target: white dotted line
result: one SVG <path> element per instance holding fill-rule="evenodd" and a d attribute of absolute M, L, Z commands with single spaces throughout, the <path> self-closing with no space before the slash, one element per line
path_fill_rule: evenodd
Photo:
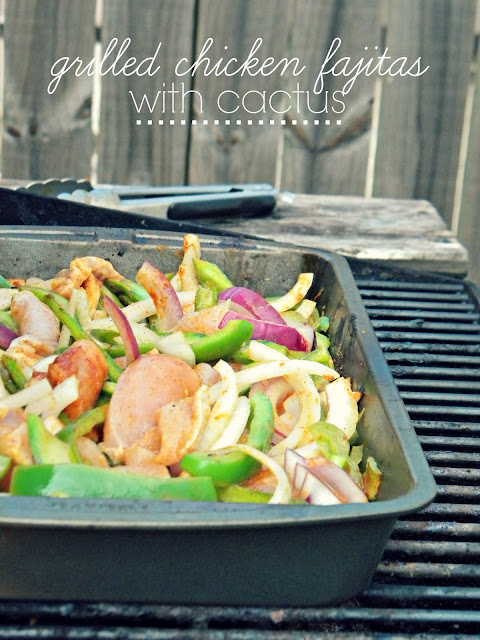
<path fill-rule="evenodd" d="M 278 125 L 287 126 L 287 120 L 283 119 L 277 121 L 272 119 L 268 120 L 259 119 L 258 121 L 249 119 L 244 121 L 244 124 L 251 126 L 256 124 L 261 126 L 265 124 L 272 126 Z M 200 124 L 207 126 L 211 124 L 214 126 L 219 126 L 221 125 L 230 126 L 233 122 L 228 119 L 221 121 L 217 119 L 210 121 L 207 119 L 201 120 L 193 119 L 189 122 L 193 126 Z M 319 120 L 316 119 L 312 121 L 304 120 L 300 121 L 303 126 L 308 126 L 311 124 L 318 126 L 324 124 L 328 126 L 334 123 L 331 119 Z M 184 127 L 187 123 L 186 119 L 178 120 L 171 119 L 167 121 L 160 119 L 157 124 L 161 126 L 167 124 L 171 126 L 178 124 Z M 139 126 L 145 122 L 149 126 L 153 126 L 153 119 L 148 119 L 144 121 L 141 119 L 136 119 L 136 125 Z M 234 125 L 241 126 L 243 121 L 240 119 L 233 121 Z M 337 119 L 334 124 L 338 126 L 342 124 L 342 120 Z M 296 119 L 291 121 L 292 126 L 296 126 L 298 122 Z"/>

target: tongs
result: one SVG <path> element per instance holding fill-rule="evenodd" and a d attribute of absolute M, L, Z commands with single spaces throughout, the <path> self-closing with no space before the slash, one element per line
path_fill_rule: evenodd
<path fill-rule="evenodd" d="M 218 218 L 204 218 L 200 223 L 188 219 L 176 220 L 153 214 L 148 205 L 144 208 L 140 206 L 138 212 L 121 207 L 117 209 L 97 206 L 58 197 L 52 197 L 53 193 L 47 195 L 43 192 L 44 182 L 34 187 L 0 188 L 0 225 L 62 226 L 71 227 L 94 227 L 154 230 L 213 235 L 260 240 L 252 235 L 222 229 L 222 224 L 216 224 Z M 224 192 L 238 203 L 239 199 L 234 193 Z M 165 199 L 163 210 L 168 212 L 171 205 Z M 58 195 L 68 192 L 59 191 Z M 61 186 L 65 188 L 65 180 Z M 72 196 L 76 189 L 72 189 Z M 204 206 L 205 199 L 200 206 Z M 134 194 L 129 192 L 129 196 Z"/>
<path fill-rule="evenodd" d="M 157 187 L 102 185 L 94 188 L 88 180 L 79 181 L 70 179 L 60 180 L 53 179 L 40 182 L 34 182 L 19 188 L 19 191 L 77 202 L 90 205 L 116 209 L 121 211 L 135 213 L 145 216 L 175 220 L 188 220 L 204 218 L 212 219 L 216 222 L 233 217 L 252 217 L 269 215 L 275 209 L 277 192 L 272 185 L 262 183 L 191 186 Z"/>

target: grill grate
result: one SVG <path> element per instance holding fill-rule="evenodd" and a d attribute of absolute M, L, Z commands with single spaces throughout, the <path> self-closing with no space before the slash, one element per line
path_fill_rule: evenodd
<path fill-rule="evenodd" d="M 397 524 L 369 589 L 356 600 L 334 608 L 277 610 L 261 608 L 205 607 L 68 603 L 0 602 L 0 638 L 69 638 L 92 637 L 119 638 L 268 638 L 283 639 L 323 637 L 361 640 L 415 637 L 425 639 L 478 637 L 480 629 L 480 316 L 478 303 L 467 283 L 446 277 L 398 270 L 352 260 L 351 265 L 373 325 L 437 482 L 439 491 L 436 501 L 420 513 L 401 519 Z"/>

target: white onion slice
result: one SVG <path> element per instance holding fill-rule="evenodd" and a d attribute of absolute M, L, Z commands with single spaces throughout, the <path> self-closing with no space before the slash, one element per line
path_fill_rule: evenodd
<path fill-rule="evenodd" d="M 235 446 L 220 450 L 216 453 L 221 453 L 231 451 L 238 450 L 243 452 L 255 459 L 270 470 L 275 476 L 277 480 L 277 486 L 272 496 L 269 501 L 269 504 L 288 504 L 292 497 L 290 484 L 287 475 L 282 467 L 275 461 L 266 454 L 248 445 L 242 444 L 236 444 Z"/>
<path fill-rule="evenodd" d="M 45 378 L 30 386 L 25 388 L 0 400 L 0 408 L 20 408 L 25 406 L 48 395 L 53 390 L 48 380 Z"/>
<path fill-rule="evenodd" d="M 48 372 L 48 369 L 51 363 L 55 361 L 58 356 L 58 354 L 53 354 L 53 355 L 45 357 L 33 365 L 33 370 L 37 372 L 46 373 Z"/>
<path fill-rule="evenodd" d="M 300 305 L 295 312 L 307 321 L 316 307 L 316 303 L 312 300 L 304 299 Z"/>
<path fill-rule="evenodd" d="M 178 297 L 181 305 L 184 311 L 189 307 L 195 304 L 195 300 L 197 288 L 192 290 L 176 292 Z"/>
<path fill-rule="evenodd" d="M 237 382 L 240 392 L 246 389 L 255 382 L 275 377 L 289 375 L 294 373 L 301 372 L 323 376 L 328 380 L 333 380 L 339 377 L 339 374 L 334 370 L 320 363 L 306 360 L 282 360 L 278 359 L 275 361 L 264 363 L 241 370 L 237 374 Z"/>
<path fill-rule="evenodd" d="M 281 442 L 273 447 L 269 452 L 270 456 L 275 457 L 283 455 L 287 448 L 295 448 L 300 440 L 306 428 L 309 425 L 320 420 L 321 414 L 321 408 L 319 395 L 314 383 L 309 375 L 305 373 L 298 372 L 294 374 L 287 376 L 287 380 L 295 390 L 301 406 L 301 413 L 297 423 L 289 435 Z"/>
<path fill-rule="evenodd" d="M 52 416 L 57 417 L 63 409 L 73 402 L 77 400 L 79 396 L 79 390 L 78 379 L 73 374 L 54 387 L 52 392 L 46 396 L 36 401 L 29 403 L 25 409 L 26 414 L 31 413 L 41 415 L 43 419 Z"/>
<path fill-rule="evenodd" d="M 91 319 L 90 314 L 90 308 L 86 291 L 81 286 L 77 291 L 77 297 L 76 302 L 75 309 L 79 322 L 83 329 L 90 330 Z"/>
<path fill-rule="evenodd" d="M 332 382 L 325 387 L 326 402 L 328 407 L 326 421 L 332 423 L 343 431 L 348 439 L 355 431 L 357 423 L 359 418 L 357 402 L 351 388 L 350 380 L 342 377 Z"/>
<path fill-rule="evenodd" d="M 199 237 L 194 234 L 184 234 L 184 254 L 182 262 L 179 267 L 178 272 L 181 284 L 181 288 L 183 292 L 191 291 L 195 291 L 199 285 L 193 260 L 199 260 L 201 256 L 200 243 Z"/>
<path fill-rule="evenodd" d="M 180 277 L 178 271 L 171 279 L 170 281 L 174 289 L 177 293 L 181 291 L 181 282 Z"/>
<path fill-rule="evenodd" d="M 222 382 L 216 384 L 221 384 L 222 388 L 221 392 L 213 407 L 204 432 L 200 439 L 198 448 L 201 450 L 209 450 L 223 433 L 229 421 L 237 402 L 238 396 L 237 380 L 234 372 L 230 365 L 223 360 L 219 360 L 214 368 L 222 377 Z"/>
<path fill-rule="evenodd" d="M 275 349 L 256 340 L 251 340 L 248 349 L 248 358 L 256 362 L 262 361 L 260 362 L 284 361 L 289 360 L 287 356 Z"/>
<path fill-rule="evenodd" d="M 208 397 L 208 387 L 202 384 L 193 395 L 192 413 L 191 428 L 189 436 L 184 445 L 184 450 L 188 450 L 193 447 L 200 437 L 206 427 L 207 422 L 211 412 Z"/>
<path fill-rule="evenodd" d="M 212 445 L 211 449 L 214 450 L 222 448 L 236 444 L 246 427 L 250 412 L 250 402 L 246 395 L 238 398 L 235 408 L 229 421 L 223 433 L 216 442 Z"/>
<path fill-rule="evenodd" d="M 157 341 L 156 345 L 162 353 L 175 356 L 187 363 L 189 366 L 194 367 L 196 362 L 194 353 L 190 345 L 188 344 L 184 335 L 180 330 L 162 338 Z"/>
<path fill-rule="evenodd" d="M 286 294 L 270 304 L 277 310 L 280 312 L 289 310 L 304 298 L 310 288 L 313 281 L 313 273 L 303 273 L 299 275 L 297 282 L 291 290 Z"/>
<path fill-rule="evenodd" d="M 195 356 L 193 351 L 187 342 L 183 333 L 178 331 L 163 337 L 160 336 L 146 326 L 134 323 L 131 323 L 132 330 L 138 342 L 144 344 L 149 343 L 153 344 L 160 352 L 175 356 L 183 360 L 193 367 L 195 364 Z"/>
<path fill-rule="evenodd" d="M 9 309 L 11 305 L 13 296 L 18 293 L 18 289 L 0 288 L 0 310 Z"/>

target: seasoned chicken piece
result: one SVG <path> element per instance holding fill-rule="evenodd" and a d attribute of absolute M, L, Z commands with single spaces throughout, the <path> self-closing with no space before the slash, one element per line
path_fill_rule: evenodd
<path fill-rule="evenodd" d="M 68 349 L 57 357 L 49 367 L 47 377 L 53 387 L 74 374 L 78 380 L 79 386 L 79 395 L 78 399 L 66 407 L 64 411 L 72 421 L 84 412 L 94 407 L 96 401 L 107 376 L 107 365 L 99 348 L 91 340 L 81 340 L 76 342 Z"/>
<path fill-rule="evenodd" d="M 88 276 L 88 277 L 83 284 L 83 286 L 86 292 L 90 311 L 90 316 L 92 319 L 96 309 L 100 298 L 101 293 L 102 281 L 95 277 L 93 273 Z"/>
<path fill-rule="evenodd" d="M 229 300 L 226 300 L 213 307 L 199 311 L 185 314 L 181 320 L 175 328 L 175 330 L 180 330 L 186 332 L 195 332 L 207 334 L 211 334 L 217 331 L 220 323 L 223 317 L 229 309 L 231 304 Z"/>
<path fill-rule="evenodd" d="M 76 448 L 81 457 L 83 462 L 98 467 L 109 468 L 108 462 L 105 456 L 97 444 L 87 437 L 79 437 L 76 441 Z"/>
<path fill-rule="evenodd" d="M 208 386 L 212 386 L 217 383 L 221 381 L 221 376 L 209 363 L 201 362 L 195 365 L 194 369 L 200 377 L 202 381 L 202 383 Z"/>
<path fill-rule="evenodd" d="M 21 286 L 25 285 L 25 280 L 21 278 L 9 278 L 8 280 L 12 287 L 17 288 Z"/>
<path fill-rule="evenodd" d="M 19 409 L 10 409 L 1 415 L 0 424 L 0 454 L 8 456 L 12 459 L 15 464 L 33 464 L 33 459 L 30 447 L 28 433 L 26 417 L 25 413 Z"/>
<path fill-rule="evenodd" d="M 87 257 L 77 258 L 71 262 L 69 271 L 61 271 L 52 282 L 52 290 L 69 299 L 70 299 L 73 289 L 80 287 L 88 278 L 92 274 L 102 282 L 107 279 L 123 280 L 125 278 L 115 270 L 109 261 L 93 256 L 85 256 Z"/>
<path fill-rule="evenodd" d="M 60 333 L 60 324 L 55 314 L 30 291 L 22 291 L 15 295 L 12 301 L 11 314 L 17 325 L 19 333 L 19 337 L 12 341 L 7 351 L 11 355 L 17 358 L 26 365 L 31 366 L 44 357 L 53 354 L 57 346 Z"/>
<path fill-rule="evenodd" d="M 111 399 L 108 415 L 104 428 L 104 450 L 118 460 L 122 460 L 124 456 L 124 449 L 137 444 L 152 451 L 158 451 L 159 439 L 155 416 L 157 410 L 164 405 L 193 395 L 202 382 L 199 377 L 187 364 L 176 357 L 164 354 L 144 354 L 134 361 L 121 376 Z"/>
<path fill-rule="evenodd" d="M 261 491 L 267 493 L 274 493 L 277 483 L 277 481 L 273 473 L 269 469 L 263 468 L 250 478 L 241 483 L 244 487 L 257 491 Z"/>
<path fill-rule="evenodd" d="M 156 460 L 168 466 L 178 462 L 188 453 L 194 450 L 200 436 L 204 429 L 210 410 L 208 403 L 208 389 L 204 386 L 200 392 L 204 397 L 193 396 L 164 405 L 156 413 L 157 424 L 161 440 L 160 449 Z"/>

